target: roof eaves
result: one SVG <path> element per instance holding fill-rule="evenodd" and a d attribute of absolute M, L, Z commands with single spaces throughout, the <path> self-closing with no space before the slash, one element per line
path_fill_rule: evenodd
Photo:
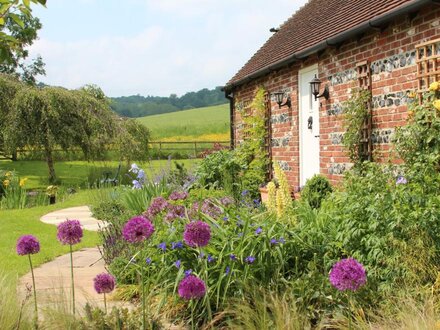
<path fill-rule="evenodd" d="M 399 15 L 415 10 L 424 5 L 435 2 L 435 0 L 414 0 L 367 21 L 340 33 L 321 42 L 298 52 L 288 57 L 268 66 L 258 70 L 234 82 L 223 87 L 223 90 L 227 91 L 231 91 L 233 88 L 259 77 L 276 70 L 324 49 L 328 46 L 332 46 L 348 39 L 373 27 L 373 28 L 385 23 Z"/>

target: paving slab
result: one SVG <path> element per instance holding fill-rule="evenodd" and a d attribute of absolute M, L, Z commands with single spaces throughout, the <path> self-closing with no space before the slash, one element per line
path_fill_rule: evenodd
<path fill-rule="evenodd" d="M 59 210 L 49 213 L 45 215 L 40 218 L 41 221 L 48 224 L 57 225 L 62 222 L 68 219 L 71 220 L 78 220 L 83 228 L 84 229 L 92 231 L 97 231 L 101 228 L 105 227 L 108 224 L 104 221 L 100 220 L 94 218 L 90 209 L 88 206 L 80 206 L 78 207 L 73 207 Z"/>
<path fill-rule="evenodd" d="M 34 269 L 38 302 L 41 307 L 56 306 L 61 303 L 65 306 L 70 306 L 71 302 L 71 284 L 70 261 L 70 253 L 57 258 Z M 87 303 L 104 308 L 104 298 L 102 294 L 98 294 L 94 289 L 93 282 L 94 277 L 99 273 L 106 272 L 105 265 L 98 248 L 86 248 L 73 253 L 74 275 L 76 308 L 80 312 Z M 32 286 L 32 277 L 30 272 L 20 279 L 19 286 L 19 293 L 23 298 L 26 293 L 26 288 Z M 133 306 L 127 302 L 115 301 L 111 300 L 111 295 L 107 300 L 109 310 L 114 306 L 130 308 Z"/>

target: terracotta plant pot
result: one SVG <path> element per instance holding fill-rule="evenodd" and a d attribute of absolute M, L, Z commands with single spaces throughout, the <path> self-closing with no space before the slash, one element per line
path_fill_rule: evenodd
<path fill-rule="evenodd" d="M 266 187 L 261 187 L 259 188 L 261 200 L 262 203 L 266 204 L 268 200 L 268 191 Z"/>

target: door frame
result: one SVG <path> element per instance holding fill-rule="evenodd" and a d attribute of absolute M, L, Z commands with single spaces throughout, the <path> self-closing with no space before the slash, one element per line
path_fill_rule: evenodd
<path fill-rule="evenodd" d="M 302 162 L 303 160 L 304 149 L 302 143 L 303 132 L 304 128 L 304 124 L 302 120 L 301 95 L 302 76 L 306 73 L 308 73 L 312 71 L 316 71 L 317 75 L 319 73 L 318 68 L 318 64 L 314 64 L 298 70 L 298 85 L 297 89 L 298 93 L 298 118 L 299 128 L 298 132 L 299 136 L 298 135 L 299 147 L 299 184 L 300 186 L 305 184 L 305 182 L 302 182 L 303 170 Z M 319 145 L 318 146 L 318 162 L 319 162 L 318 166 L 320 169 L 320 140 L 318 140 Z M 320 118 L 319 109 L 319 104 L 318 107 L 318 122 Z M 313 98 L 313 95 L 310 96 Z M 311 90 L 310 93 L 311 95 Z"/>

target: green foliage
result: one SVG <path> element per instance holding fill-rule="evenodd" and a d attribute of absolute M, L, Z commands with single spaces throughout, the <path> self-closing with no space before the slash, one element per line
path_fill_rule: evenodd
<path fill-rule="evenodd" d="M 13 60 L 13 52 L 14 52 L 23 48 L 23 41 L 13 32 L 16 31 L 26 30 L 25 19 L 32 19 L 31 3 L 45 5 L 47 0 L 1 0 L 0 5 L 0 62 L 11 61 Z"/>
<path fill-rule="evenodd" d="M 438 91 L 431 91 L 424 95 L 421 105 L 415 100 L 409 104 L 409 113 L 412 114 L 409 118 L 407 125 L 396 129 L 395 136 L 395 144 L 399 157 L 404 160 L 407 167 L 415 167 L 417 168 L 424 167 L 426 171 L 428 169 L 440 171 L 440 111 L 434 106 L 434 102 L 439 102 L 438 99 L 440 95 Z"/>
<path fill-rule="evenodd" d="M 322 202 L 331 192 L 332 194 L 333 189 L 329 181 L 325 176 L 321 175 L 315 175 L 307 181 L 304 187 L 301 191 L 301 196 L 312 208 L 316 209 L 320 208 Z"/>
<path fill-rule="evenodd" d="M 189 92 L 180 97 L 175 94 L 171 94 L 169 97 L 147 96 L 145 97 L 138 95 L 123 97 L 111 98 L 111 106 L 114 111 L 120 115 L 126 117 L 141 117 L 175 112 L 188 109 L 219 105 L 225 103 L 224 91 L 223 93 L 220 86 L 215 88 L 216 89 L 210 90 L 205 88 L 196 92 Z"/>
<path fill-rule="evenodd" d="M 244 126 L 243 133 L 246 137 L 242 144 L 237 147 L 235 153 L 239 163 L 243 165 L 243 171 L 240 179 L 242 183 L 243 189 L 248 190 L 255 196 L 257 196 L 259 187 L 265 182 L 267 174 L 269 161 L 269 156 L 265 147 L 265 143 L 268 132 L 266 126 L 266 103 L 265 99 L 266 95 L 264 88 L 260 87 L 256 92 L 255 97 L 250 105 L 251 113 L 246 113 L 247 109 L 243 109 L 240 114 L 242 118 Z"/>
<path fill-rule="evenodd" d="M 137 121 L 131 119 L 121 120 L 119 127 L 119 134 L 117 134 L 115 139 L 118 150 L 120 160 L 124 160 L 128 163 L 132 160 L 136 160 L 143 161 L 148 160 L 149 155 L 148 150 L 149 149 L 150 133 L 149 129 Z"/>
<path fill-rule="evenodd" d="M 367 119 L 371 115 L 368 110 L 367 103 L 369 101 L 371 96 L 370 92 L 363 90 L 354 90 L 349 100 L 343 103 L 344 117 L 344 124 L 345 132 L 343 138 L 343 145 L 347 148 L 350 159 L 353 163 L 358 164 L 365 160 L 360 151 L 362 140 L 362 128 Z"/>

